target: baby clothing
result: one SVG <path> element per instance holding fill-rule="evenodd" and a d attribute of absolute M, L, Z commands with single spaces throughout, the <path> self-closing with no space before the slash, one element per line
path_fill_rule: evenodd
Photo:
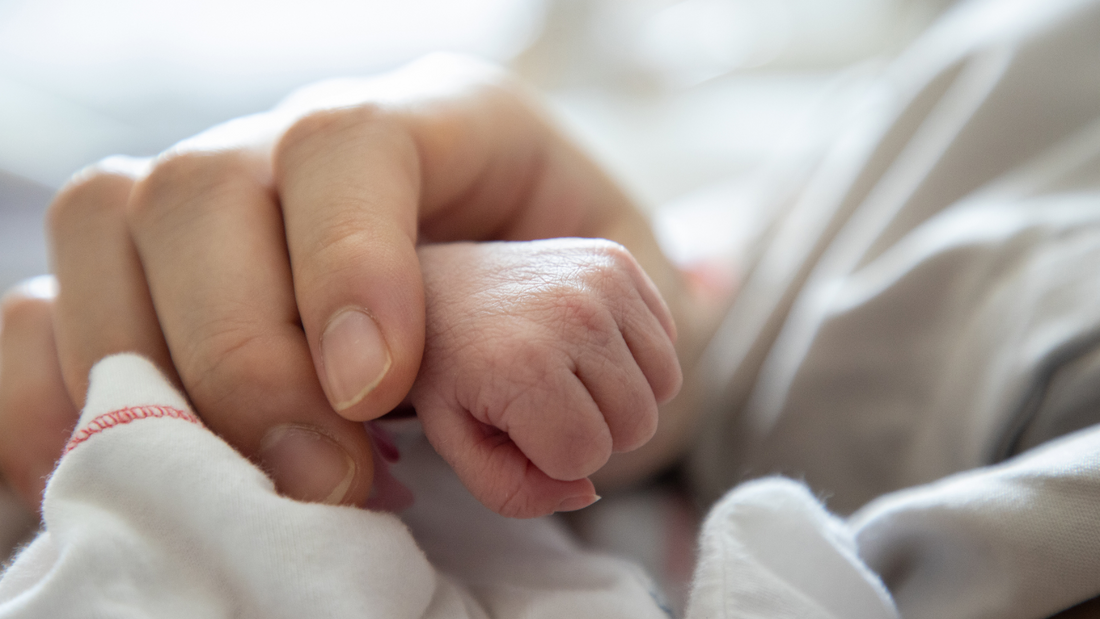
<path fill-rule="evenodd" d="M 0 582 L 0 617 L 145 617 L 193 619 L 220 617 L 429 618 L 608 617 L 668 619 L 650 579 L 626 561 L 581 551 L 554 519 L 510 520 L 495 514 L 474 500 L 422 438 L 409 440 L 393 473 L 414 492 L 417 501 L 401 516 L 355 508 L 302 503 L 279 496 L 265 474 L 201 424 L 181 397 L 148 361 L 131 354 L 106 358 L 94 367 L 87 403 L 71 441 L 48 484 L 43 504 L 44 531 L 16 557 Z"/>

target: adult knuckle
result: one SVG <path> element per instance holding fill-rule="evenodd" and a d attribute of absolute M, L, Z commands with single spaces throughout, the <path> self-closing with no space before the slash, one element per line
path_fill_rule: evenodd
<path fill-rule="evenodd" d="M 28 311 L 32 300 L 22 294 L 18 290 L 14 289 L 6 291 L 0 299 L 0 337 L 2 337 L 5 330 L 14 328 L 21 316 Z"/>
<path fill-rule="evenodd" d="M 200 408 L 216 409 L 244 385 L 266 393 L 273 393 L 284 385 L 282 373 L 278 371 L 279 366 L 277 350 L 273 350 L 272 335 L 258 331 L 252 325 L 232 323 L 220 325 L 217 329 L 196 339 L 201 343 L 180 356 L 179 370 L 188 392 L 193 397 Z"/>
<path fill-rule="evenodd" d="M 127 217 L 138 226 L 156 221 L 184 209 L 196 209 L 213 203 L 219 194 L 233 190 L 244 183 L 252 184 L 258 181 L 254 162 L 242 151 L 233 149 L 225 150 L 172 150 L 160 156 L 147 176 L 136 185 L 127 206 Z"/>
<path fill-rule="evenodd" d="M 325 225 L 303 234 L 306 246 L 313 249 L 308 261 L 301 261 L 296 267 L 299 273 L 314 281 L 322 288 L 339 285 L 357 274 L 364 264 L 371 263 L 375 274 L 394 267 L 396 256 L 377 251 L 385 242 L 389 247 L 400 246 L 385 238 L 387 229 L 384 222 L 375 223 L 376 219 L 367 209 L 358 208 L 359 202 L 350 202 L 345 205 L 334 199 L 325 217 Z"/>
<path fill-rule="evenodd" d="M 5 292 L 0 298 L 0 342 L 6 336 L 20 329 L 49 310 L 49 300 L 27 294 L 23 286 L 18 286 Z"/>
<path fill-rule="evenodd" d="M 293 163 L 309 157 L 320 151 L 333 148 L 367 131 L 377 130 L 389 126 L 393 123 L 393 117 L 378 103 L 363 101 L 351 105 L 311 110 L 303 114 L 291 123 L 276 144 L 273 157 L 277 168 L 284 168 Z"/>
<path fill-rule="evenodd" d="M 82 227 L 88 217 L 105 217 L 122 216 L 133 185 L 133 179 L 96 163 L 79 172 L 69 179 L 55 197 L 47 209 L 46 216 L 47 229 L 52 238 L 57 238 Z"/>

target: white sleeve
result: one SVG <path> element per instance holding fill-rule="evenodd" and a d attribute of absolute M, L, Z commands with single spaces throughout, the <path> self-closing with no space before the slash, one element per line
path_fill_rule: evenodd
<path fill-rule="evenodd" d="M 496 580 L 480 583 L 464 582 L 486 570 L 449 573 L 435 567 L 399 516 L 354 508 L 301 503 L 279 496 L 264 473 L 205 428 L 151 364 L 131 354 L 105 358 L 93 369 L 88 401 L 69 446 L 49 482 L 43 503 L 44 532 L 16 558 L 0 580 L 0 617 L 254 617 L 266 619 L 309 617 L 475 618 L 567 616 L 576 617 L 665 617 L 635 568 L 618 561 L 581 552 L 544 520 L 498 526 L 502 539 L 514 534 L 530 541 L 498 550 L 466 546 L 468 566 L 489 565 Z M 491 529 L 495 515 L 487 510 L 471 520 Z M 436 536 L 463 536 L 462 519 Z M 425 505 L 445 510 L 438 497 L 416 497 Z M 432 537 L 431 524 L 420 526 L 419 534 Z M 469 504 L 455 506 L 459 512 L 470 514 Z M 449 482 L 432 479 L 431 484 L 445 488 Z M 476 530 L 465 539 L 477 541 Z"/>

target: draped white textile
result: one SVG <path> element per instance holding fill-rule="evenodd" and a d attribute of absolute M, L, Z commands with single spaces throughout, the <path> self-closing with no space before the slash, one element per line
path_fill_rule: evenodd
<path fill-rule="evenodd" d="M 717 393 L 688 468 L 702 494 L 716 501 L 703 527 L 688 619 L 807 617 L 858 619 L 1041 619 L 1100 592 L 1100 0 L 982 0 L 962 5 L 902 57 L 881 81 L 877 102 L 824 160 L 762 238 L 740 294 L 707 359 Z M 625 562 L 580 551 L 552 519 L 510 522 L 477 505 L 422 440 L 409 439 L 394 473 L 415 492 L 416 504 L 401 515 L 297 503 L 275 495 L 268 478 L 190 416 L 185 403 L 142 359 L 120 355 L 98 364 L 76 439 L 50 481 L 44 503 L 45 529 L 0 579 L 0 617 L 137 616 L 178 617 L 664 617 L 667 613 L 648 578 Z M 747 476 L 791 474 L 806 484 L 770 477 L 734 487 Z"/>
<path fill-rule="evenodd" d="M 293 501 L 277 495 L 267 476 L 197 421 L 184 401 L 146 360 L 130 354 L 103 359 L 93 370 L 88 401 L 69 449 L 50 479 L 43 503 L 44 530 L 17 558 L 0 581 L 0 617 L 177 617 L 191 619 L 214 617 L 448 618 L 521 617 L 665 618 L 649 579 L 630 563 L 580 551 L 554 520 L 507 520 L 479 505 L 423 441 L 413 441 L 395 470 L 416 494 L 416 503 L 399 518 L 392 514 Z"/>
<path fill-rule="evenodd" d="M 877 86 L 866 112 L 830 151 L 791 202 L 781 206 L 708 357 L 716 399 L 692 456 L 692 479 L 712 501 L 746 478 L 779 473 L 801 479 L 837 513 L 854 514 L 848 524 L 860 556 L 884 580 L 902 617 L 1040 619 L 1100 593 L 1100 305 L 1100 2 L 1093 0 L 978 0 L 959 5 L 894 63 Z"/>

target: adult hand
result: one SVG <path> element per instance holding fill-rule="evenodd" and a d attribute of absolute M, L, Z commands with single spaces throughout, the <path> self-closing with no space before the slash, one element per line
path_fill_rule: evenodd
<path fill-rule="evenodd" d="M 547 123 L 522 90 L 495 69 L 446 57 L 425 60 L 381 78 L 328 83 L 302 90 L 272 112 L 233 121 L 180 144 L 149 163 L 110 159 L 76 176 L 58 196 L 50 210 L 50 235 L 60 292 L 52 311 L 61 374 L 71 402 L 82 405 L 90 366 L 109 353 L 135 350 L 153 359 L 185 390 L 206 423 L 242 452 L 267 467 L 282 492 L 298 498 L 360 505 L 371 488 L 370 442 L 359 422 L 383 415 L 403 400 L 417 373 L 424 342 L 424 298 L 416 247 L 422 241 L 592 236 L 652 242 L 644 223 L 621 192 Z"/>

